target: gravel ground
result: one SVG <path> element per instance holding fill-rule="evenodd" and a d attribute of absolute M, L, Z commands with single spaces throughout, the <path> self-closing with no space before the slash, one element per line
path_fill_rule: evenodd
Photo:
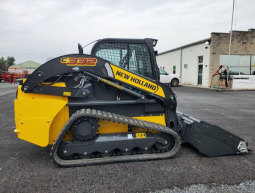
<path fill-rule="evenodd" d="M 120 163 L 71 168 L 58 168 L 50 161 L 49 154 L 50 147 L 42 148 L 21 140 L 12 132 L 15 128 L 14 119 L 13 101 L 16 93 L 6 94 L 0 97 L 0 171 L 0 192 L 154 192 L 158 190 L 164 191 L 187 192 L 185 186 L 192 192 L 208 189 L 208 191 L 216 192 L 220 190 L 215 188 L 233 188 L 233 189 L 226 189 L 231 192 L 238 191 L 248 192 L 252 190 L 255 192 L 255 188 L 253 180 L 255 179 L 255 157 L 254 153 L 238 156 L 229 156 L 213 158 L 209 158 L 202 155 L 193 148 L 184 144 L 179 153 L 171 159 L 124 163 Z M 178 96 L 178 110 L 191 115 L 199 119 L 216 124 L 237 135 L 249 142 L 249 147 L 254 150 L 255 146 L 254 140 L 255 136 L 254 123 L 255 112 L 254 97 L 255 91 L 232 91 L 218 92 L 202 89 L 183 87 L 173 88 Z M 216 185 L 218 184 L 224 184 L 228 185 L 241 184 L 234 186 Z M 191 185 L 193 184 L 207 184 L 205 185 Z M 243 188 L 248 188 L 247 191 Z"/>
<path fill-rule="evenodd" d="M 3 96 L 7 94 L 14 93 L 16 92 L 18 84 L 3 83 L 0 83 L 0 96 Z"/>
<path fill-rule="evenodd" d="M 192 185 L 188 187 L 182 188 L 175 187 L 172 189 L 168 189 L 160 191 L 155 191 L 155 193 L 254 193 L 255 189 L 255 181 L 246 181 L 246 182 L 238 184 L 239 185 L 219 185 L 215 184 L 207 185 L 202 184 Z"/>
<path fill-rule="evenodd" d="M 0 82 L 0 88 L 4 88 L 13 87 L 17 87 L 18 85 L 19 84 L 15 84 L 4 82 Z"/>

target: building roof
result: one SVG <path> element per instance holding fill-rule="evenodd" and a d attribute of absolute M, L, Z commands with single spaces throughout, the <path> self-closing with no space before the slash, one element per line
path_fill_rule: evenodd
<path fill-rule="evenodd" d="M 161 55 L 171 52 L 181 49 L 189 47 L 203 43 L 207 42 L 205 41 L 210 41 L 211 39 L 212 38 L 208 38 L 198 41 L 185 45 L 184 45 L 180 47 L 179 47 L 169 50 L 166 51 L 158 54 L 159 55 Z"/>
<path fill-rule="evenodd" d="M 10 68 L 30 68 L 34 69 L 38 68 L 41 64 L 30 60 L 31 61 L 28 61 L 18 64 L 10 66 Z"/>
<path fill-rule="evenodd" d="M 239 30 L 232 30 L 232 33 L 236 33 L 234 32 L 241 33 L 248 33 L 252 31 L 255 31 L 255 29 L 251 28 L 249 29 L 247 30 L 249 31 Z M 212 34 L 230 34 L 230 31 L 229 33 L 227 32 L 212 32 Z"/>

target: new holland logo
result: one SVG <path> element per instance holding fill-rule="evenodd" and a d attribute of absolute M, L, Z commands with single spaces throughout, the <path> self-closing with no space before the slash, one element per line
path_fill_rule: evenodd
<path fill-rule="evenodd" d="M 127 80 L 128 80 L 132 83 L 135 83 L 136 87 L 137 85 L 137 84 L 143 87 L 145 87 L 151 90 L 155 91 L 157 87 L 156 88 L 156 84 L 150 83 L 151 82 L 144 80 L 146 79 L 142 79 L 137 76 L 133 75 L 129 75 L 120 71 L 117 70 L 115 75 Z"/>
<path fill-rule="evenodd" d="M 60 61 L 61 63 L 65 63 L 68 66 L 96 66 L 97 60 L 96 58 L 83 58 L 67 57 L 62 57 Z"/>
<path fill-rule="evenodd" d="M 111 64 L 111 66 L 114 76 L 114 78 L 123 82 L 141 89 L 151 93 L 153 93 L 159 96 L 164 97 L 165 97 L 165 95 L 163 90 L 161 86 L 157 85 L 158 84 L 154 81 L 151 81 L 147 79 L 128 71 Z"/>

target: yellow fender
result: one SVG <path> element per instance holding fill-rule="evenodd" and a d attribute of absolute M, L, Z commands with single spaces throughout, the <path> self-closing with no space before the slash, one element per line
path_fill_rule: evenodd
<path fill-rule="evenodd" d="M 13 132 L 17 133 L 18 137 L 19 138 L 37 145 L 44 147 L 48 145 L 53 143 L 56 138 L 69 117 L 69 108 L 65 106 L 68 101 L 67 97 L 56 96 L 36 94 L 30 93 L 23 93 L 21 90 L 21 86 L 18 87 L 17 99 L 15 99 L 14 107 L 15 113 L 15 120 L 16 128 Z M 56 86 L 63 86 L 61 85 L 53 85 Z"/>

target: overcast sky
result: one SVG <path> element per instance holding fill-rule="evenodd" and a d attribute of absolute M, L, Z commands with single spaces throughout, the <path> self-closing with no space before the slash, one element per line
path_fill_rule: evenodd
<path fill-rule="evenodd" d="M 17 63 L 32 60 L 41 63 L 46 62 L 47 58 L 78 52 L 77 43 L 80 42 L 83 46 L 93 41 L 98 39 L 111 37 L 116 38 L 155 38 L 159 40 L 156 49 L 161 52 L 193 42 L 210 37 L 210 32 L 229 32 L 230 28 L 232 7 L 233 0 L 144 0 L 76 0 L 63 0 L 55 1 L 39 0 L 0 0 L 0 57 L 14 56 Z M 255 18 L 254 14 L 255 6 L 255 0 L 236 0 L 236 11 L 234 25 L 234 29 L 239 30 L 247 30 L 251 28 L 255 28 Z M 91 46 L 84 49 L 85 53 L 90 53 Z"/>

